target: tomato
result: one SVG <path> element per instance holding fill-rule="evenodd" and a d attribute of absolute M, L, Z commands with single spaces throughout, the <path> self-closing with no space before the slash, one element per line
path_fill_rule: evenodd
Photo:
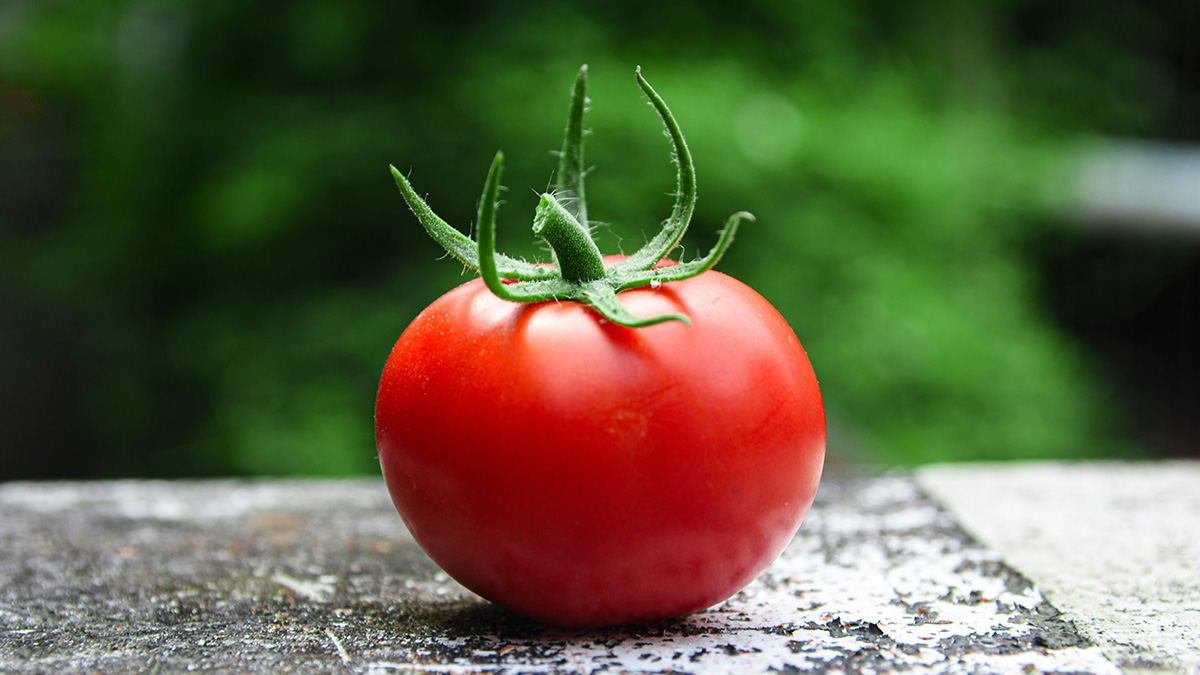
<path fill-rule="evenodd" d="M 692 327 L 675 322 L 635 329 L 601 322 L 592 310 L 578 303 L 524 305 L 497 298 L 477 279 L 457 287 L 422 312 L 399 338 L 384 368 L 376 411 L 377 440 L 383 472 L 397 508 L 419 544 L 442 569 L 472 591 L 528 617 L 558 625 L 599 626 L 676 616 L 702 609 L 730 597 L 761 573 L 789 542 L 813 500 L 824 460 L 825 428 L 821 395 L 809 360 L 789 325 L 765 299 L 732 277 L 713 271 L 657 288 L 626 291 L 621 297 L 632 312 L 684 311 L 692 318 Z"/>
<path fill-rule="evenodd" d="M 495 159 L 481 202 L 478 245 L 436 218 L 398 171 L 392 173 L 414 212 L 439 243 L 484 274 L 439 297 L 406 327 L 385 362 L 376 398 L 375 427 L 381 468 L 396 508 L 419 544 L 445 572 L 475 593 L 532 619 L 563 626 L 597 627 L 679 616 L 714 605 L 732 596 L 762 572 L 789 543 L 814 499 L 823 465 L 826 429 L 820 389 L 806 353 L 786 320 L 750 286 L 711 269 L 746 213 L 733 216 L 713 251 L 702 260 L 679 264 L 659 262 L 685 228 L 695 194 L 690 157 L 668 111 L 638 76 L 672 133 L 680 166 L 680 201 L 663 231 L 632 257 L 601 257 L 586 233 L 586 210 L 544 194 L 534 228 L 555 250 L 556 266 L 528 265 L 494 253 L 494 219 L 502 156 Z M 583 194 L 581 169 L 560 193 Z M 576 98 L 582 111 L 582 88 L 577 81 Z"/>

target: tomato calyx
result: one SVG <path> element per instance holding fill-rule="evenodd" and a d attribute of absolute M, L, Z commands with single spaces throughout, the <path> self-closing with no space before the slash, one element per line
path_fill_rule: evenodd
<path fill-rule="evenodd" d="M 424 228 L 444 249 L 467 266 L 478 269 L 487 287 L 498 297 L 516 302 L 575 301 L 585 303 L 608 321 L 633 328 L 675 320 L 691 325 L 688 316 L 677 313 L 648 317 L 636 317 L 623 306 L 617 295 L 620 291 L 690 278 L 711 269 L 729 247 L 742 220 L 755 220 L 752 214 L 743 211 L 731 215 L 711 251 L 701 258 L 661 268 L 657 265 L 678 245 L 690 222 L 697 196 L 693 159 L 677 123 L 664 101 L 643 77 L 639 66 L 636 71 L 637 81 L 659 115 L 672 142 L 677 174 L 676 200 L 670 216 L 658 233 L 639 250 L 607 269 L 589 230 L 584 186 L 583 119 L 586 106 L 587 65 L 582 66 L 575 82 L 554 192 L 541 195 L 532 230 L 551 247 L 555 266 L 539 265 L 500 254 L 495 245 L 496 211 L 503 167 L 503 152 L 496 154 L 490 167 L 479 207 L 477 240 L 473 240 L 439 218 L 393 165 L 390 169 L 403 197 Z"/>

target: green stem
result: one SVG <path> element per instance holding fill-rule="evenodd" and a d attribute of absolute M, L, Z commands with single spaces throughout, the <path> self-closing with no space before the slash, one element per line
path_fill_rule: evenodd
<path fill-rule="evenodd" d="M 605 278 L 606 274 L 601 253 L 587 230 L 553 195 L 543 194 L 536 212 L 533 232 L 548 243 L 553 251 L 563 279 L 571 283 L 580 284 Z"/>

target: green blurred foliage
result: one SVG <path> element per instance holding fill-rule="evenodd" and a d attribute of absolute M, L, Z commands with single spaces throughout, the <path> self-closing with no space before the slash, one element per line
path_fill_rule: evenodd
<path fill-rule="evenodd" d="M 353 2 L 11 1 L 0 7 L 0 296 L 0 402 L 11 441 L 0 475 L 357 474 L 376 470 L 371 415 L 377 374 L 393 341 L 420 308 L 465 277 L 427 238 L 396 193 L 386 166 L 398 165 L 447 221 L 469 229 L 490 158 L 498 148 L 508 156 L 500 242 L 510 254 L 537 255 L 528 227 L 539 190 L 550 184 L 575 70 L 590 64 L 589 209 L 606 251 L 634 248 L 670 210 L 673 173 L 661 127 L 632 79 L 638 63 L 675 112 L 696 157 L 701 199 L 684 255 L 708 248 L 727 213 L 745 208 L 757 214 L 720 268 L 756 287 L 785 314 L 811 353 L 839 437 L 830 450 L 885 464 L 985 458 L 1099 456 L 1127 451 L 1119 417 L 1083 355 L 1047 318 L 1027 247 L 1055 225 L 1053 179 L 1091 133 L 1164 134 L 1182 124 L 1168 57 L 1186 50 L 1187 33 L 1163 17 L 1186 13 L 1188 2 L 935 2 L 754 0 L 746 3 Z"/>

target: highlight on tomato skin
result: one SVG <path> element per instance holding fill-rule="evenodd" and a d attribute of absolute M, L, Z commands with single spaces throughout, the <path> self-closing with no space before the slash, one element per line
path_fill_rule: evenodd
<path fill-rule="evenodd" d="M 404 198 L 431 235 L 460 260 L 480 267 L 481 275 L 438 298 L 403 331 L 384 365 L 375 406 L 376 437 L 382 471 L 395 506 L 418 543 L 444 571 L 480 596 L 540 622 L 571 627 L 600 627 L 686 615 L 726 600 L 763 572 L 791 540 L 814 499 L 824 460 L 826 431 L 820 388 L 806 353 L 784 317 L 748 285 L 711 269 L 748 213 L 734 215 L 710 255 L 678 265 L 666 258 L 689 222 L 695 198 L 695 178 L 686 144 L 670 111 L 638 71 L 638 81 L 668 130 L 678 162 L 678 200 L 662 231 L 631 256 L 602 256 L 588 235 L 581 135 L 586 65 L 576 80 L 555 193 L 542 198 L 533 228 L 554 251 L 554 265 L 519 262 L 494 251 L 494 208 L 503 156 L 492 163 L 481 204 L 477 242 L 436 218 L 400 173 L 393 171 Z"/>

